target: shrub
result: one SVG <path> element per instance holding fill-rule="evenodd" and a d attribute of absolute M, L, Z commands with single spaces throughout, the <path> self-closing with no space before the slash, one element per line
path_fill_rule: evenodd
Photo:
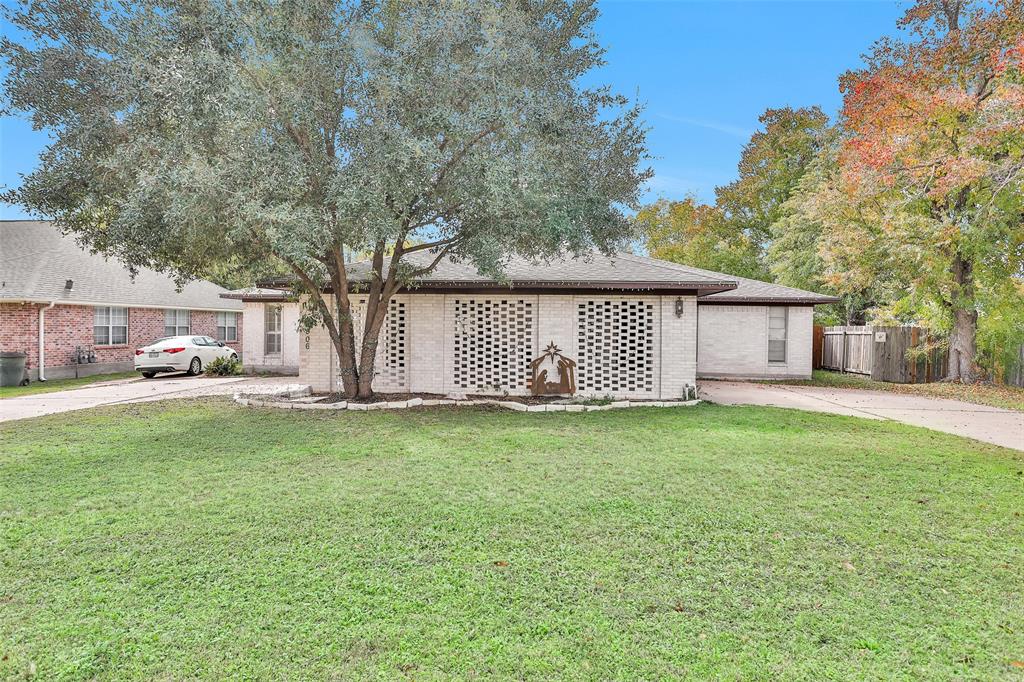
<path fill-rule="evenodd" d="M 205 370 L 206 376 L 229 376 L 241 374 L 241 364 L 237 359 L 227 358 L 217 358 L 206 365 Z"/>

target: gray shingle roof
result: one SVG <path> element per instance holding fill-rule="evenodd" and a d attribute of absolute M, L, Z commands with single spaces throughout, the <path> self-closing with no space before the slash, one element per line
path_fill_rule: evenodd
<path fill-rule="evenodd" d="M 734 278 L 718 273 L 685 272 L 668 266 L 665 262 L 618 252 L 613 258 L 594 250 L 579 258 L 558 258 L 547 261 L 534 262 L 520 257 L 510 258 L 503 266 L 507 281 L 499 281 L 479 273 L 473 265 L 443 259 L 434 270 L 416 281 L 419 288 L 445 288 L 506 287 L 510 285 L 519 288 L 533 287 L 561 289 L 570 288 L 624 289 L 633 290 L 656 289 L 693 289 L 709 291 L 720 291 L 734 287 Z M 365 281 L 368 277 L 371 265 L 367 260 L 350 264 L 350 281 Z M 406 256 L 405 262 L 418 266 L 429 264 L 434 257 L 423 251 Z"/>
<path fill-rule="evenodd" d="M 815 293 L 622 252 L 609 257 L 595 251 L 582 258 L 559 258 L 546 262 L 534 262 L 520 258 L 513 258 L 505 265 L 506 281 L 498 281 L 480 274 L 472 265 L 443 259 L 435 270 L 417 280 L 416 288 L 421 290 L 473 288 L 508 288 L 593 289 L 633 291 L 656 290 L 660 291 L 697 290 L 702 302 L 745 303 L 783 302 L 815 304 L 835 302 L 836 298 Z M 366 282 L 370 271 L 370 262 L 360 261 L 348 265 L 349 279 L 353 282 Z M 428 253 L 421 252 L 408 255 L 406 261 L 413 265 L 425 265 L 433 259 Z M 274 282 L 283 286 L 287 280 L 279 280 Z M 256 297 L 242 297 L 246 300 L 260 300 Z"/>
<path fill-rule="evenodd" d="M 735 289 L 707 295 L 701 298 L 701 303 L 769 303 L 773 302 L 823 304 L 839 302 L 837 297 L 733 275 L 729 275 L 664 261 L 657 261 L 667 266 L 691 273 L 700 273 L 710 276 L 728 277 L 738 283 Z"/>
<path fill-rule="evenodd" d="M 0 221 L 0 301 L 52 301 L 83 304 L 185 308 L 197 310 L 242 310 L 242 302 L 220 298 L 226 289 L 205 280 L 190 281 L 179 293 L 171 277 L 150 270 L 142 269 L 133 280 L 127 268 L 118 261 L 82 249 L 71 236 L 65 236 L 49 221 Z M 73 280 L 73 288 L 69 291 L 64 288 L 67 279 Z"/>

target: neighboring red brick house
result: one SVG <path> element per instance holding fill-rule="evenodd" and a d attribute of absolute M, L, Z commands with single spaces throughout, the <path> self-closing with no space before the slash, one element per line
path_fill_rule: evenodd
<path fill-rule="evenodd" d="M 180 334 L 205 335 L 221 340 L 242 354 L 242 302 L 220 298 L 228 290 L 206 281 L 194 281 L 178 291 L 172 278 L 150 270 L 142 270 L 133 278 L 120 262 L 83 250 L 71 236 L 64 236 L 48 221 L 1 221 L 0 226 L 0 351 L 19 351 L 28 353 L 31 379 L 38 380 L 39 358 L 42 351 L 44 376 L 48 379 L 132 370 L 135 349 L 164 336 Z M 40 344 L 40 321 L 44 334 Z"/>

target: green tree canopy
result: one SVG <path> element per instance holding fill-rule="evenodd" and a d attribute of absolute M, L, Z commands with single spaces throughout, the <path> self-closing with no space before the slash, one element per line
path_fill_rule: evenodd
<path fill-rule="evenodd" d="M 778 221 L 782 205 L 790 196 L 802 176 L 823 145 L 829 128 L 829 119 L 818 106 L 794 109 L 789 107 L 766 110 L 758 119 L 764 129 L 755 132 L 743 149 L 738 167 L 738 178 L 731 183 L 716 189 L 716 203 L 736 230 L 744 232 L 758 250 L 759 256 L 764 257 L 772 239 L 771 225 Z"/>
<path fill-rule="evenodd" d="M 680 201 L 660 200 L 641 209 L 636 216 L 637 229 L 643 237 L 647 250 L 653 257 L 701 268 L 764 280 L 768 274 L 762 269 L 755 245 L 744 232 L 734 229 L 719 208 L 698 203 L 694 197 Z"/>
<path fill-rule="evenodd" d="M 770 226 L 772 237 L 767 257 L 774 280 L 784 285 L 826 292 L 839 296 L 842 302 L 816 312 L 820 317 L 844 324 L 865 324 L 868 315 L 905 294 L 905 288 L 895 263 L 879 242 L 870 239 L 852 243 L 848 241 L 852 234 L 873 234 L 879 224 L 879 215 L 872 204 L 858 201 L 844 189 L 839 158 L 842 147 L 841 133 L 834 128 L 825 136 L 823 145 L 793 188 L 789 198 L 779 207 L 777 220 Z M 849 229 L 851 224 L 859 226 L 857 231 Z"/>
<path fill-rule="evenodd" d="M 370 395 L 377 339 L 391 296 L 424 270 L 405 265 L 404 256 L 420 251 L 467 261 L 497 276 L 510 253 L 530 257 L 616 246 L 632 229 L 624 210 L 635 206 L 644 179 L 645 135 L 637 107 L 605 88 L 583 89 L 579 79 L 603 60 L 592 29 L 597 13 L 591 0 L 332 1 L 152 0 L 123 4 L 74 0 L 42 0 L 8 11 L 8 19 L 30 37 L 22 43 L 4 39 L 6 112 L 28 112 L 35 126 L 54 133 L 38 167 L 9 198 L 55 220 L 91 246 L 133 265 L 172 271 L 184 278 L 208 272 L 219 264 L 281 260 L 292 272 L 334 342 L 346 394 Z M 368 299 L 363 329 L 353 330 L 346 253 L 371 253 L 373 277 L 361 295 Z M 327 285 L 338 295 L 326 300 L 318 294 Z"/>
<path fill-rule="evenodd" d="M 1024 257 L 1024 71 L 1024 2 L 1020 0 L 981 1 L 921 0 L 909 8 L 901 24 L 910 35 L 878 41 L 866 58 L 866 68 L 843 75 L 844 123 L 848 135 L 840 161 L 849 194 L 878 208 L 879 221 L 866 233 L 857 222 L 846 224 L 845 242 L 852 258 L 869 251 L 863 246 L 872 243 L 899 263 L 913 299 L 939 310 L 950 333 L 948 379 L 972 381 L 978 376 L 978 322 L 985 298 L 981 291 L 1017 296 L 1017 288 L 1008 285 L 1011 278 L 1020 276 Z"/>

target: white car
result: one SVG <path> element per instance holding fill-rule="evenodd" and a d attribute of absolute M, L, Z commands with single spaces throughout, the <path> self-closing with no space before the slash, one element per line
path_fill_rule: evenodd
<path fill-rule="evenodd" d="M 193 336 L 176 336 L 161 338 L 146 346 L 135 351 L 135 370 L 140 372 L 144 378 L 151 378 L 159 373 L 186 371 L 190 375 L 198 375 L 207 364 L 217 358 L 230 358 L 237 361 L 237 353 L 223 343 L 206 336 Z"/>

